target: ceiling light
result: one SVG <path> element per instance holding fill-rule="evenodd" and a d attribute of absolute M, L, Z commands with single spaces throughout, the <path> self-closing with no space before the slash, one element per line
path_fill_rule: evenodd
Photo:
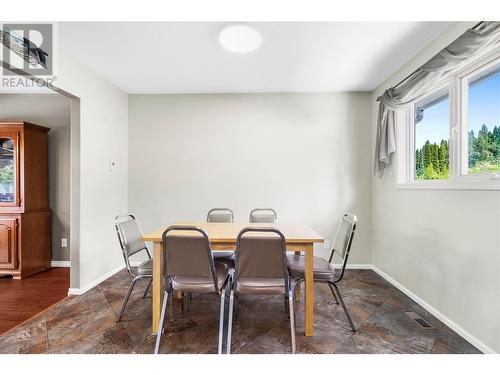
<path fill-rule="evenodd" d="M 219 34 L 219 42 L 224 48 L 232 52 L 241 53 L 248 53 L 256 50 L 262 45 L 262 37 L 258 31 L 248 25 L 242 24 L 234 24 L 224 27 Z"/>

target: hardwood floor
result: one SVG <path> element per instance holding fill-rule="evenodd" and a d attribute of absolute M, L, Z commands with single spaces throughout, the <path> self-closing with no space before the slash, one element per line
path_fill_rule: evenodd
<path fill-rule="evenodd" d="M 304 337 L 304 308 L 302 300 L 296 301 L 297 353 L 304 353 L 480 353 L 477 349 L 401 292 L 370 270 L 346 270 L 346 278 L 338 285 L 358 332 L 352 332 L 341 307 L 333 302 L 330 290 L 324 284 L 315 284 L 315 333 L 313 337 Z M 116 317 L 131 281 L 130 276 L 124 269 L 81 296 L 70 296 L 37 316 L 0 336 L 0 353 L 153 353 L 155 341 L 151 333 L 151 298 L 142 296 L 148 281 L 142 280 L 137 283 L 122 321 L 117 323 Z M 233 353 L 290 353 L 290 328 L 284 314 L 282 296 L 240 296 L 233 328 Z M 215 295 L 194 295 L 187 312 L 181 315 L 180 304 L 176 301 L 174 321 L 169 323 L 160 348 L 160 353 L 216 353 L 219 315 L 218 307 L 219 297 Z M 432 330 L 423 330 L 407 316 L 406 310 L 412 310 L 436 328 Z"/>
<path fill-rule="evenodd" d="M 31 318 L 67 296 L 69 286 L 70 274 L 70 268 L 52 268 L 27 278 L 19 280 L 4 277 L 0 278 L 0 335 L 15 326 Z"/>

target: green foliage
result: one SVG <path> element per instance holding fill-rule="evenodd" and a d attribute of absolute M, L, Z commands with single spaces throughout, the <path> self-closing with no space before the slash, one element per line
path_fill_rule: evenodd
<path fill-rule="evenodd" d="M 490 132 L 485 124 L 483 124 L 476 138 L 473 132 L 469 132 L 469 173 L 477 173 L 500 172 L 500 127 L 495 126 L 492 132 Z"/>
<path fill-rule="evenodd" d="M 448 141 L 442 140 L 440 144 L 441 145 L 431 144 L 428 140 L 420 150 L 416 150 L 415 157 L 415 167 L 416 179 L 446 179 L 449 175 L 449 152 Z"/>
<path fill-rule="evenodd" d="M 8 184 L 13 182 L 13 178 L 14 176 L 13 171 L 12 164 L 6 164 L 0 166 L 0 184 Z"/>
<path fill-rule="evenodd" d="M 469 173 L 473 174 L 478 173 L 485 173 L 500 172 L 500 126 L 495 126 L 492 132 L 489 131 L 484 123 L 476 137 L 473 131 L 468 132 L 469 162 Z M 449 178 L 449 146 L 447 141 L 441 140 L 439 145 L 427 141 L 421 149 L 415 151 L 415 169 L 416 179 L 422 180 L 445 179 Z"/>

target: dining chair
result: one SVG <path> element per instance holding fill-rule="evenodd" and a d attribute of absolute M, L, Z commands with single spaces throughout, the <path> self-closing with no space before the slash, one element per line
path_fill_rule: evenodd
<path fill-rule="evenodd" d="M 328 261 L 318 257 L 313 257 L 313 278 L 314 282 L 318 282 L 327 283 L 330 289 L 336 304 L 340 303 L 349 322 L 352 331 L 356 332 L 355 328 L 337 285 L 343 279 L 357 223 L 357 216 L 350 214 L 345 214 L 342 218 L 337 230 L 331 252 Z M 288 270 L 292 278 L 291 285 L 291 293 L 293 294 L 297 285 L 304 281 L 305 273 L 305 256 L 295 254 L 293 255 L 287 255 Z M 331 263 L 335 255 L 340 257 L 341 263 L 340 269 L 335 269 Z"/>
<path fill-rule="evenodd" d="M 235 310 L 235 298 L 241 295 L 282 295 L 289 305 L 285 307 L 285 312 L 289 312 L 292 352 L 294 354 L 296 349 L 295 338 L 295 323 L 293 305 L 293 297 L 286 261 L 286 244 L 284 235 L 277 229 L 266 227 L 259 228 L 255 227 L 246 227 L 240 231 L 237 240 L 234 275 L 231 281 L 231 289 L 230 293 L 228 330 L 227 337 L 227 354 L 231 352 L 233 314 Z"/>
<path fill-rule="evenodd" d="M 213 258 L 208 236 L 204 230 L 195 226 L 183 226 L 175 225 L 169 227 L 163 232 L 162 239 L 164 258 L 163 276 L 165 281 L 165 288 L 154 354 L 158 354 L 168 305 L 169 297 L 176 291 L 184 293 L 214 293 L 220 296 L 218 354 L 222 354 L 225 295 L 225 289 L 230 277 L 227 266 L 222 263 L 215 263 Z"/>
<path fill-rule="evenodd" d="M 212 223 L 234 223 L 234 214 L 232 210 L 228 208 L 213 208 L 208 211 L 207 216 L 207 222 Z M 225 264 L 230 267 L 234 267 L 234 250 L 232 251 L 213 251 L 213 257 L 216 262 L 226 263 Z"/>
<path fill-rule="evenodd" d="M 276 223 L 277 221 L 277 213 L 274 209 L 270 208 L 254 208 L 250 213 L 249 218 L 249 222 L 252 223 Z"/>
<path fill-rule="evenodd" d="M 124 215 L 119 215 L 115 218 L 114 223 L 125 264 L 127 270 L 133 278 L 129 287 L 116 321 L 121 321 L 123 315 L 131 294 L 136 284 L 140 279 L 147 278 L 149 281 L 142 298 L 145 298 L 151 286 L 153 271 L 153 264 L 151 256 L 145 242 L 142 239 L 142 231 L 135 217 L 129 213 Z M 131 266 L 130 257 L 143 251 L 147 253 L 147 259 L 140 264 L 137 268 Z"/>

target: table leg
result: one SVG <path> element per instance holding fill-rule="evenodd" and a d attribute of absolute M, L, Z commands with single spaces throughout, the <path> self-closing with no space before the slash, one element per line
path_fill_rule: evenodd
<path fill-rule="evenodd" d="M 153 242 L 153 268 L 152 303 L 152 328 L 153 334 L 157 333 L 160 317 L 162 298 L 162 284 L 163 276 L 162 278 L 163 268 L 163 259 L 162 242 Z"/>
<path fill-rule="evenodd" d="M 305 326 L 305 336 L 313 336 L 314 309 L 314 299 L 313 276 L 313 244 L 307 244 L 305 251 L 305 255 L 306 259 L 305 264 Z"/>

